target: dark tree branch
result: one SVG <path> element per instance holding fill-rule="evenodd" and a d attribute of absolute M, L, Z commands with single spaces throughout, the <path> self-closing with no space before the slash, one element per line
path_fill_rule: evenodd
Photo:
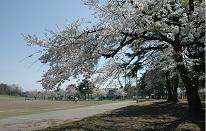
<path fill-rule="evenodd" d="M 77 39 L 78 39 L 84 35 L 88 36 L 86 35 L 97 32 L 103 30 L 105 28 L 102 28 L 94 30 L 89 30 L 84 32 L 78 36 L 74 38 Z"/>
<path fill-rule="evenodd" d="M 167 36 L 160 33 L 153 32 L 147 31 L 142 32 L 139 36 L 137 33 L 132 33 L 122 32 L 120 33 L 126 36 L 133 37 L 143 38 L 147 40 L 155 40 L 164 41 L 170 44 L 172 44 L 175 42 L 173 40 L 167 37 Z"/>
<path fill-rule="evenodd" d="M 155 40 L 164 41 L 170 44 L 173 44 L 175 42 L 173 40 L 167 37 L 167 36 L 160 33 L 155 33 L 151 35 L 145 34 L 145 33 L 140 36 L 140 37 L 145 39 L 148 40 Z"/>
<path fill-rule="evenodd" d="M 119 47 L 112 52 L 110 53 L 104 53 L 101 55 L 107 58 L 113 57 L 113 56 L 117 54 L 119 50 L 120 50 L 125 46 L 130 44 L 137 39 L 139 38 L 137 36 L 130 39 L 131 40 L 126 41 L 127 37 L 126 35 L 121 42 Z"/>
<path fill-rule="evenodd" d="M 133 37 L 137 37 L 140 36 L 136 33 L 130 33 L 126 32 L 122 32 L 120 33 L 126 36 Z"/>
<path fill-rule="evenodd" d="M 147 47 L 140 50 L 142 51 L 155 50 L 161 50 L 165 49 L 169 47 L 170 46 L 162 44 L 160 45 L 159 45 L 155 47 Z"/>
<path fill-rule="evenodd" d="M 129 60 L 130 61 L 123 65 L 125 66 L 125 67 L 129 65 L 134 59 L 135 57 L 140 55 L 146 51 L 148 51 L 152 50 L 153 51 L 158 50 L 162 50 L 167 48 L 170 46 L 166 45 L 162 44 L 163 45 L 159 45 L 155 47 L 148 47 L 140 49 L 139 51 L 133 54 L 132 53 L 133 57 Z"/>
<path fill-rule="evenodd" d="M 190 12 L 194 12 L 194 0 L 189 0 L 189 10 Z"/>

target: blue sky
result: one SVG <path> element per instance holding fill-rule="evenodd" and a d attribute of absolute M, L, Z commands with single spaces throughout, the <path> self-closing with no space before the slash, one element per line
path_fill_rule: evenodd
<path fill-rule="evenodd" d="M 86 18 L 86 20 L 93 20 L 92 12 L 87 7 L 82 4 L 81 0 L 0 0 L 0 82 L 11 84 L 17 84 L 21 86 L 25 90 L 35 90 L 33 89 L 42 90 L 40 83 L 35 82 L 41 79 L 41 75 L 43 74 L 43 70 L 46 70 L 47 67 L 42 65 L 39 61 L 35 62 L 39 56 L 37 55 L 31 58 L 23 59 L 36 51 L 38 51 L 39 47 L 31 47 L 27 46 L 21 35 L 22 33 L 27 34 L 35 34 L 38 36 L 42 37 L 46 30 L 57 30 L 57 25 L 62 28 L 66 25 L 77 19 Z"/>

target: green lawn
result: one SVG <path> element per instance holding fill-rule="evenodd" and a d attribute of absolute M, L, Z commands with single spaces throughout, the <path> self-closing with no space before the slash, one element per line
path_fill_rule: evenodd
<path fill-rule="evenodd" d="M 105 104 L 115 102 L 120 102 L 118 101 L 107 100 L 101 101 L 78 101 L 75 105 L 75 102 L 73 101 L 57 101 L 39 100 L 27 100 L 26 102 L 24 97 L 6 96 L 0 95 L 0 119 L 6 118 L 8 117 L 21 115 L 37 113 L 58 110 L 74 108 L 89 106 L 101 104 Z"/>
<path fill-rule="evenodd" d="M 91 117 L 85 118 L 79 121 L 65 123 L 65 124 L 54 127 L 50 127 L 42 130 L 41 131 L 92 131 L 120 131 L 141 130 L 145 130 L 149 131 L 154 130 L 166 131 L 175 130 L 180 130 L 205 131 L 205 113 L 194 115 L 196 116 L 191 116 L 187 111 L 187 107 L 188 107 L 187 103 L 183 102 L 177 104 L 164 102 L 164 101 L 148 101 L 146 102 L 142 102 L 137 105 L 130 106 L 115 110 L 111 112 L 106 114 L 102 114 Z"/>
<path fill-rule="evenodd" d="M 6 101 L 11 100 L 25 100 L 25 97 L 13 96 L 4 95 L 0 95 L 0 101 L 8 100 Z"/>

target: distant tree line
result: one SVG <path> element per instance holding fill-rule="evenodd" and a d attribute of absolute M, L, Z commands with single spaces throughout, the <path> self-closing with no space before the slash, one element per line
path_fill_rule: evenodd
<path fill-rule="evenodd" d="M 17 96 L 21 96 L 22 94 L 22 88 L 18 85 L 14 84 L 10 85 L 4 83 L 0 83 L 0 95 L 4 95 Z"/>
<path fill-rule="evenodd" d="M 97 100 L 110 99 L 121 99 L 126 96 L 127 93 L 122 89 L 114 88 L 99 88 L 95 86 L 95 84 L 86 79 L 85 79 L 78 85 L 72 84 L 67 86 L 66 89 L 62 89 L 58 88 L 54 90 L 52 90 L 36 91 L 38 90 L 25 92 L 24 91 L 23 96 L 32 98 L 36 99 L 53 100 L 89 100 L 93 99 Z"/>

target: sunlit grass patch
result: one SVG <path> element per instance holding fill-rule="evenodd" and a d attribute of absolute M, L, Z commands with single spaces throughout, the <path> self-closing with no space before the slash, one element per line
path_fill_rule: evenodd
<path fill-rule="evenodd" d="M 61 110 L 69 109 L 82 107 L 95 105 L 106 104 L 117 102 L 121 102 L 119 101 L 106 100 L 102 101 L 79 101 L 76 103 L 73 101 L 58 101 L 40 100 L 25 100 L 25 98 L 23 97 L 5 96 L 1 96 L 0 94 L 0 119 L 7 118 L 7 117 L 23 115 L 29 114 L 46 112 L 50 111 Z"/>

